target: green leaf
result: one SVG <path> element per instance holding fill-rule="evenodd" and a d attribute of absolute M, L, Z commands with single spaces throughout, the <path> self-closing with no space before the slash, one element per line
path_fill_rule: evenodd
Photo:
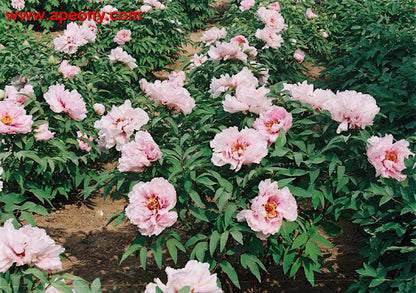
<path fill-rule="evenodd" d="M 293 241 L 291 249 L 295 249 L 306 243 L 308 239 L 308 235 L 305 233 L 303 234 L 301 234 Z"/>
<path fill-rule="evenodd" d="M 146 269 L 147 263 L 147 251 L 148 251 L 146 247 L 142 247 L 140 250 L 140 262 L 143 269 Z"/>
<path fill-rule="evenodd" d="M 101 283 L 99 278 L 98 278 L 94 279 L 94 280 L 91 285 L 91 293 L 99 293 L 103 292 L 101 290 Z"/>
<path fill-rule="evenodd" d="M 283 269 L 285 274 L 287 273 L 291 265 L 296 253 L 295 252 L 295 251 L 286 250 L 283 257 Z"/>
<path fill-rule="evenodd" d="M 190 291 L 190 286 L 186 286 L 182 288 L 177 292 L 180 293 L 189 293 Z"/>
<path fill-rule="evenodd" d="M 215 230 L 211 235 L 210 237 L 210 241 L 209 245 L 210 255 L 213 256 L 217 246 L 220 239 L 220 234 L 219 232 Z"/>
<path fill-rule="evenodd" d="M 129 246 L 129 247 L 122 256 L 120 261 L 119 264 L 120 264 L 129 256 L 133 253 L 142 248 L 142 245 L 140 244 L 133 244 Z"/>
<path fill-rule="evenodd" d="M 169 253 L 171 256 L 175 264 L 177 263 L 177 248 L 175 244 L 175 239 L 169 239 L 166 244 L 167 244 L 167 246 Z"/>
<path fill-rule="evenodd" d="M 243 241 L 243 236 L 241 232 L 239 231 L 232 231 L 230 232 L 232 236 L 238 243 L 243 244 L 244 244 Z"/>
<path fill-rule="evenodd" d="M 221 234 L 220 239 L 220 252 L 224 252 L 223 251 L 226 245 L 229 235 L 229 231 L 225 231 L 225 232 Z"/>
<path fill-rule="evenodd" d="M 229 278 L 232 282 L 237 288 L 241 289 L 241 288 L 236 271 L 235 270 L 231 264 L 227 261 L 222 261 L 220 264 L 220 268 L 222 269 L 224 273 L 226 273 Z"/>

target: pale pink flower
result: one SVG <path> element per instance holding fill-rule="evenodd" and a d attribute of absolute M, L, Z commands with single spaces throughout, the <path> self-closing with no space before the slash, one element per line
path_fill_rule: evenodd
<path fill-rule="evenodd" d="M 411 155 L 415 155 L 409 150 L 409 142 L 403 139 L 393 143 L 393 135 L 389 134 L 383 137 L 379 137 L 373 136 L 367 140 L 368 144 L 367 149 L 367 154 L 369 162 L 376 168 L 376 176 L 380 176 L 386 178 L 393 178 L 399 181 L 405 180 L 407 176 L 400 173 L 406 168 L 403 160 Z"/>
<path fill-rule="evenodd" d="M 219 60 L 224 59 L 222 60 L 234 59 L 243 61 L 245 64 L 247 61 L 247 55 L 243 52 L 242 47 L 240 47 L 238 43 L 234 42 L 233 43 L 221 42 L 223 43 L 218 42 L 217 41 L 216 46 L 211 46 L 208 52 L 208 54 L 212 60 Z"/>
<path fill-rule="evenodd" d="M 124 104 L 118 107 L 113 106 L 110 112 L 109 112 L 98 121 L 95 122 L 94 127 L 99 130 L 99 144 L 101 148 L 109 149 L 115 146 L 117 150 L 120 150 L 123 145 L 129 142 L 131 135 L 149 121 L 149 118 L 145 111 L 139 108 L 132 108 L 130 100 L 126 100 Z"/>
<path fill-rule="evenodd" d="M 198 67 L 207 61 L 208 59 L 205 55 L 201 54 L 201 55 L 194 54 L 194 55 L 191 59 L 190 69 L 191 68 L 193 68 Z"/>
<path fill-rule="evenodd" d="M 120 30 L 116 35 L 114 39 L 114 43 L 115 42 L 120 45 L 124 45 L 127 42 L 131 40 L 131 32 L 130 30 L 122 29 L 124 30 Z"/>
<path fill-rule="evenodd" d="M 176 212 L 170 210 L 175 207 L 177 199 L 174 186 L 165 179 L 160 177 L 152 179 L 150 182 L 140 182 L 133 187 L 131 192 L 128 195 L 129 199 L 129 203 L 126 209 L 126 215 L 132 224 L 137 225 L 138 229 L 141 234 L 146 236 L 159 235 L 164 229 L 173 225 L 176 221 L 178 216 Z"/>
<path fill-rule="evenodd" d="M 25 1 L 23 0 L 11 0 L 11 6 L 15 9 L 19 11 L 23 10 L 25 6 Z"/>
<path fill-rule="evenodd" d="M 119 164 L 118 169 L 122 172 L 141 172 L 147 167 L 151 166 L 151 163 L 158 160 L 162 155 L 161 151 L 149 133 L 144 131 L 140 131 L 136 133 L 135 140 L 124 145 L 121 149 L 121 157 L 119 160 Z"/>
<path fill-rule="evenodd" d="M 168 79 L 169 83 L 175 87 L 183 87 L 186 79 L 186 73 L 183 71 L 175 71 L 171 73 L 170 73 L 168 77 Z"/>
<path fill-rule="evenodd" d="M 214 139 L 210 143 L 210 145 L 213 150 L 212 163 L 217 166 L 223 166 L 230 163 L 230 169 L 236 172 L 240 169 L 242 165 L 248 165 L 252 163 L 260 163 L 262 159 L 268 154 L 267 145 L 267 140 L 260 133 L 253 129 L 245 128 L 240 132 L 237 127 L 230 127 L 215 135 Z"/>
<path fill-rule="evenodd" d="M 87 113 L 86 105 L 78 91 L 74 90 L 70 91 L 65 89 L 64 85 L 57 84 L 49 87 L 48 91 L 44 94 L 44 98 L 49 105 L 52 111 L 56 113 L 60 113 L 62 112 L 67 113 L 69 117 L 77 121 L 82 121 L 87 117 L 86 113 Z"/>
<path fill-rule="evenodd" d="M 77 52 L 78 47 L 82 46 L 88 43 L 88 39 L 85 39 L 85 35 L 80 28 L 74 21 L 68 24 L 66 29 L 64 30 L 64 34 L 55 38 L 53 41 L 54 42 L 55 50 L 69 54 L 73 54 Z"/>
<path fill-rule="evenodd" d="M 117 12 L 118 10 L 118 9 L 110 5 L 105 5 L 100 11 L 101 13 L 105 13 L 105 15 L 101 23 L 101 24 L 106 25 L 104 24 L 109 24 L 111 21 L 110 14 L 113 12 Z"/>
<path fill-rule="evenodd" d="M 240 7 L 238 8 L 242 11 L 250 10 L 255 4 L 255 0 L 244 0 L 240 2 Z"/>
<path fill-rule="evenodd" d="M 270 76 L 269 71 L 269 69 L 261 69 L 260 71 L 261 75 L 258 80 L 260 84 L 264 85 L 268 83 L 268 80 Z"/>
<path fill-rule="evenodd" d="M 46 233 L 44 229 L 42 229 L 28 225 L 16 230 L 12 224 L 12 219 L 10 219 L 5 222 L 4 226 L 0 228 L 0 272 L 5 273 L 14 263 L 16 266 L 29 265 L 33 265 L 43 270 L 54 270 L 63 268 L 59 255 L 64 252 L 65 249 L 55 243 Z"/>
<path fill-rule="evenodd" d="M 85 20 L 80 27 L 80 32 L 82 36 L 88 43 L 92 43 L 95 42 L 98 30 L 96 22 L 93 20 Z"/>
<path fill-rule="evenodd" d="M 210 91 L 213 95 L 214 98 L 217 98 L 221 93 L 226 91 L 229 89 L 237 89 L 238 87 L 243 85 L 247 87 L 251 87 L 255 88 L 258 86 L 259 82 L 252 72 L 245 66 L 239 73 L 230 77 L 229 74 L 221 75 L 219 79 L 213 78 L 210 85 Z"/>
<path fill-rule="evenodd" d="M 367 126 L 372 126 L 374 118 L 380 110 L 376 103 L 376 100 L 370 95 L 354 91 L 346 91 L 340 92 L 338 91 L 335 98 L 329 99 L 324 103 L 323 108 L 329 111 L 333 120 L 340 123 L 337 129 L 337 133 L 348 130 L 348 128 L 353 129 L 363 129 Z"/>
<path fill-rule="evenodd" d="M 12 102 L 6 101 L 0 101 L 0 134 L 13 134 L 20 133 L 24 134 L 30 132 L 33 123 L 32 119 L 32 115 L 26 115 L 25 109 L 21 106 Z"/>
<path fill-rule="evenodd" d="M 255 36 L 259 39 L 266 43 L 264 47 L 262 48 L 280 48 L 282 44 L 284 41 L 281 35 L 276 33 L 274 30 L 267 27 L 266 27 L 262 29 L 257 29 Z"/>
<path fill-rule="evenodd" d="M 168 266 L 165 270 L 167 275 L 167 283 L 163 284 L 159 278 L 154 279 L 154 283 L 149 283 L 146 287 L 144 293 L 156 293 L 156 287 L 159 287 L 164 293 L 179 292 L 183 288 L 187 286 L 189 287 L 189 292 L 219 293 L 224 292 L 217 286 L 217 274 L 210 274 L 209 267 L 210 267 L 208 263 L 202 263 L 195 260 L 189 260 L 183 269 L 174 269 Z"/>
<path fill-rule="evenodd" d="M 242 35 L 240 35 L 233 37 L 230 41 L 230 43 L 235 43 L 242 47 L 243 52 L 247 54 L 250 58 L 253 58 L 257 56 L 257 49 L 254 47 L 249 45 L 247 38 Z"/>
<path fill-rule="evenodd" d="M 281 9 L 281 7 L 279 3 L 277 2 L 276 2 L 269 4 L 267 7 L 267 9 L 272 10 L 278 11 L 278 13 Z"/>
<path fill-rule="evenodd" d="M 267 139 L 270 144 L 275 142 L 278 137 L 280 133 L 281 129 L 283 129 L 285 133 L 291 128 L 292 124 L 292 115 L 286 111 L 283 107 L 276 106 L 272 106 L 268 109 L 260 113 L 260 117 L 255 120 L 252 126 Z"/>
<path fill-rule="evenodd" d="M 69 64 L 68 60 L 63 60 L 58 70 L 58 72 L 62 74 L 64 78 L 68 78 L 76 76 L 80 71 L 80 69 L 76 66 L 69 65 Z"/>
<path fill-rule="evenodd" d="M 204 32 L 201 37 L 201 41 L 206 43 L 206 46 L 208 46 L 217 41 L 226 37 L 227 33 L 226 29 L 224 28 L 218 29 L 220 28 L 214 27 L 212 27 L 212 28 Z"/>
<path fill-rule="evenodd" d="M 28 84 L 27 83 L 24 87 L 19 90 L 16 87 L 12 86 L 6 86 L 5 89 L 5 101 L 7 101 L 15 103 L 21 105 L 30 100 L 31 99 L 27 96 L 33 96 L 34 94 L 34 90 L 32 85 Z"/>
<path fill-rule="evenodd" d="M 236 91 L 235 97 L 231 95 L 227 94 L 223 103 L 224 111 L 231 113 L 243 112 L 246 113 L 247 111 L 258 114 L 271 106 L 271 100 L 265 96 L 271 91 L 264 87 L 257 89 L 253 87 L 239 86 Z"/>
<path fill-rule="evenodd" d="M 316 18 L 318 15 L 314 13 L 311 9 L 312 8 L 307 8 L 306 13 L 307 19 L 309 19 Z"/>
<path fill-rule="evenodd" d="M 299 50 L 295 50 L 294 54 L 293 56 L 298 63 L 302 63 L 303 62 L 305 57 L 305 53 L 303 51 Z"/>
<path fill-rule="evenodd" d="M 137 67 L 136 60 L 136 59 L 131 56 L 125 51 L 120 47 L 118 47 L 116 48 L 111 50 L 111 52 L 109 56 L 108 56 L 111 62 L 119 62 L 128 67 L 132 70 Z"/>
<path fill-rule="evenodd" d="M 280 32 L 288 26 L 286 25 L 283 17 L 278 11 L 265 8 L 266 7 L 260 7 L 257 12 L 257 13 L 261 20 L 265 25 L 267 27 L 271 29 L 276 33 Z"/>
<path fill-rule="evenodd" d="M 184 88 L 178 85 L 175 79 L 171 80 L 167 80 L 163 81 L 157 80 L 153 83 L 150 83 L 143 79 L 140 82 L 141 89 L 145 92 L 146 96 L 156 101 L 173 109 L 178 112 L 180 111 L 186 115 L 192 112 L 192 110 L 195 106 L 195 100 L 191 96 L 189 92 Z"/>
<path fill-rule="evenodd" d="M 325 31 L 321 31 L 321 33 L 322 37 L 327 38 L 329 37 L 329 34 Z"/>
<path fill-rule="evenodd" d="M 148 5 L 143 5 L 140 7 L 140 11 L 144 13 L 149 12 L 152 8 L 152 6 Z"/>
<path fill-rule="evenodd" d="M 99 103 L 95 103 L 93 106 L 94 111 L 99 115 L 102 116 L 105 112 L 105 106 L 103 104 Z"/>
<path fill-rule="evenodd" d="M 47 122 L 41 124 L 34 130 L 35 134 L 34 135 L 36 140 L 39 141 L 46 141 L 52 139 L 54 136 L 55 132 L 51 132 L 49 129 L 49 125 Z"/>
<path fill-rule="evenodd" d="M 264 240 L 279 231 L 284 217 L 287 221 L 295 221 L 297 218 L 297 204 L 296 200 L 290 192 L 290 190 L 286 187 L 279 189 L 276 181 L 272 183 L 270 179 L 259 182 L 259 192 L 258 196 L 254 198 L 250 210 L 246 210 L 240 211 L 237 215 L 237 221 L 246 221 L 251 229 L 255 232 L 258 238 Z"/>
<path fill-rule="evenodd" d="M 305 102 L 309 103 L 315 109 L 319 111 L 321 111 L 323 107 L 324 103 L 326 103 L 329 99 L 336 98 L 336 95 L 330 90 L 329 89 L 325 90 L 319 89 L 315 89 L 317 90 L 314 90 L 311 96 L 308 96 L 308 100 L 304 101 Z"/>
<path fill-rule="evenodd" d="M 164 9 L 165 7 L 166 6 L 159 1 L 157 0 L 144 0 L 143 3 L 146 4 L 150 5 L 157 9 Z"/>
<path fill-rule="evenodd" d="M 284 90 L 289 90 L 292 100 L 296 100 L 300 101 L 304 103 L 309 103 L 315 110 L 321 111 L 325 102 L 337 96 L 330 90 L 326 90 L 318 89 L 314 90 L 314 86 L 310 84 L 309 85 L 306 80 L 304 82 L 296 84 L 288 84 L 284 83 Z"/>
<path fill-rule="evenodd" d="M 92 148 L 91 145 L 86 141 L 93 142 L 93 137 L 86 135 L 88 134 L 84 134 L 80 131 L 77 131 L 77 141 L 81 150 L 89 152 Z"/>

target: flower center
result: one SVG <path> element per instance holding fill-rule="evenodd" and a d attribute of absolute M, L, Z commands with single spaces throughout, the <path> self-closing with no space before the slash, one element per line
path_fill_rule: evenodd
<path fill-rule="evenodd" d="M 273 218 L 277 216 L 278 212 L 276 210 L 276 204 L 272 202 L 269 202 L 263 205 L 263 206 L 266 212 L 266 217 L 269 218 Z"/>
<path fill-rule="evenodd" d="M 385 156 L 385 160 L 389 160 L 395 162 L 396 164 L 397 160 L 397 155 L 393 152 L 386 152 Z"/>
<path fill-rule="evenodd" d="M 242 155 L 246 150 L 248 145 L 246 144 L 248 143 L 237 141 L 232 148 L 232 152 L 234 153 L 235 151 L 238 155 Z"/>
<path fill-rule="evenodd" d="M 10 116 L 12 115 L 7 114 L 3 116 L 2 115 L 1 122 L 6 125 L 7 125 L 11 124 L 14 120 L 14 117 Z"/>
<path fill-rule="evenodd" d="M 156 211 L 160 209 L 160 204 L 157 198 L 156 197 L 152 197 L 152 198 L 147 199 L 146 203 L 146 207 L 150 210 L 152 210 L 150 211 L 156 210 Z"/>
<path fill-rule="evenodd" d="M 267 121 L 266 125 L 268 129 L 268 130 L 272 130 L 272 129 L 275 124 L 279 124 L 281 122 L 278 120 L 273 120 L 268 122 Z"/>

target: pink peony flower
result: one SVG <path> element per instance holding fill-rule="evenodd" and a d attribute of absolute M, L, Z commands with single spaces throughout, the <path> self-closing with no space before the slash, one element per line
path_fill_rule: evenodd
<path fill-rule="evenodd" d="M 327 38 L 329 37 L 329 34 L 325 31 L 321 31 L 321 33 L 322 37 Z"/>
<path fill-rule="evenodd" d="M 238 43 L 234 42 L 230 43 L 224 42 L 221 43 L 217 41 L 216 46 L 211 46 L 208 52 L 208 54 L 212 60 L 219 60 L 224 59 L 222 60 L 234 59 L 243 61 L 245 64 L 247 61 L 247 55 L 243 52 L 242 47 L 240 47 Z"/>
<path fill-rule="evenodd" d="M 119 62 L 128 67 L 132 70 L 137 67 L 136 60 L 136 59 L 131 56 L 120 47 L 118 47 L 116 48 L 111 50 L 111 52 L 109 56 L 108 56 L 110 60 L 112 63 L 117 62 Z"/>
<path fill-rule="evenodd" d="M 168 75 L 168 77 L 169 83 L 175 87 L 183 87 L 186 79 L 186 74 L 184 71 L 180 71 L 176 72 L 175 71 Z"/>
<path fill-rule="evenodd" d="M 217 278 L 216 274 L 211 274 L 209 270 L 209 263 L 202 263 L 195 260 L 189 260 L 183 269 L 175 269 L 168 267 L 166 268 L 167 280 L 166 286 L 159 278 L 153 280 L 156 283 L 149 283 L 146 287 L 144 293 L 156 293 L 156 287 L 167 293 L 170 292 L 179 292 L 183 288 L 187 286 L 189 287 L 189 292 L 222 293 L 223 291 L 217 286 Z"/>
<path fill-rule="evenodd" d="M 322 107 L 331 113 L 332 119 L 339 123 L 340 123 L 337 132 L 338 134 L 343 131 L 347 131 L 348 128 L 355 129 L 363 129 L 367 126 L 372 125 L 374 118 L 380 110 L 376 103 L 376 100 L 370 95 L 354 91 L 346 91 L 340 92 L 338 91 L 335 98 L 327 100 Z"/>
<path fill-rule="evenodd" d="M 296 84 L 297 85 L 292 84 L 288 84 L 284 83 L 284 89 L 290 91 L 291 99 L 300 101 L 304 103 L 309 103 L 315 110 L 321 111 L 323 107 L 324 103 L 330 99 L 337 97 L 331 90 L 326 90 L 318 89 L 314 90 L 314 86 L 307 83 L 306 79 L 304 82 Z"/>
<path fill-rule="evenodd" d="M 266 27 L 262 29 L 257 29 L 255 36 L 259 39 L 266 43 L 264 47 L 262 48 L 280 48 L 282 44 L 284 41 L 281 35 L 276 34 L 274 30 L 267 27 Z"/>
<path fill-rule="evenodd" d="M 187 90 L 178 84 L 178 79 L 171 77 L 171 79 L 163 82 L 157 80 L 153 83 L 150 83 L 143 79 L 140 82 L 141 89 L 145 92 L 146 96 L 162 104 L 174 109 L 174 111 L 181 112 L 186 115 L 192 112 L 192 110 L 195 106 L 195 101 Z"/>
<path fill-rule="evenodd" d="M 236 89 L 241 86 L 256 88 L 258 86 L 259 82 L 252 72 L 245 66 L 239 73 L 230 77 L 229 74 L 221 75 L 220 79 L 213 78 L 210 85 L 210 91 L 213 95 L 214 98 L 217 98 L 221 93 L 226 91 L 229 89 Z"/>
<path fill-rule="evenodd" d="M 201 55 L 193 54 L 195 55 L 191 58 L 191 62 L 190 67 L 191 69 L 197 67 L 198 67 L 204 63 L 208 60 L 208 58 L 202 54 Z"/>
<path fill-rule="evenodd" d="M 240 35 L 233 37 L 230 41 L 230 43 L 235 43 L 242 47 L 243 52 L 247 54 L 250 58 L 253 58 L 257 56 L 257 49 L 254 47 L 249 45 L 247 38 L 242 35 Z"/>
<path fill-rule="evenodd" d="M 114 39 L 114 43 L 115 42 L 120 45 L 124 45 L 127 42 L 131 40 L 131 31 L 129 30 L 123 29 L 118 32 Z"/>
<path fill-rule="evenodd" d="M 33 123 L 31 115 L 26 115 L 26 111 L 23 107 L 12 102 L 6 101 L 0 101 L 0 134 L 13 134 L 20 133 L 24 134 L 30 132 Z"/>
<path fill-rule="evenodd" d="M 109 149 L 115 146 L 117 150 L 120 150 L 123 145 L 129 142 L 131 135 L 149 121 L 149 118 L 145 111 L 139 108 L 132 108 L 130 100 L 126 100 L 124 104 L 118 107 L 113 106 L 110 112 L 99 120 L 95 122 L 94 127 L 99 130 L 99 146 L 102 148 Z"/>
<path fill-rule="evenodd" d="M 236 91 L 236 96 L 226 95 L 225 99 L 223 102 L 224 111 L 231 113 L 244 112 L 250 112 L 258 114 L 271 106 L 271 100 L 265 96 L 271 91 L 264 87 L 257 89 L 253 87 L 243 86 L 239 86 Z"/>
<path fill-rule="evenodd" d="M 87 113 L 86 105 L 81 96 L 76 90 L 71 90 L 73 91 L 66 90 L 64 85 L 57 84 L 49 87 L 48 91 L 44 94 L 44 98 L 49 105 L 52 111 L 56 113 L 60 113 L 62 112 L 67 113 L 69 117 L 77 121 L 82 121 L 87 117 L 86 113 Z"/>
<path fill-rule="evenodd" d="M 212 28 L 204 32 L 200 40 L 206 43 L 206 46 L 208 46 L 217 41 L 226 37 L 227 33 L 226 29 L 224 28 L 218 29 L 220 28 L 214 27 L 212 27 Z"/>
<path fill-rule="evenodd" d="M 34 94 L 34 90 L 32 85 L 28 84 L 26 84 L 22 89 L 18 90 L 16 87 L 12 86 L 6 86 L 5 89 L 5 101 L 7 101 L 15 103 L 19 105 L 21 105 L 30 100 L 31 99 L 27 96 L 33 96 Z"/>
<path fill-rule="evenodd" d="M 63 35 L 57 37 L 53 40 L 56 51 L 63 52 L 67 54 L 72 54 L 76 53 L 79 47 L 84 45 L 88 43 L 88 41 L 85 37 L 85 34 L 75 22 L 70 22 L 65 30 Z"/>
<path fill-rule="evenodd" d="M 144 13 L 149 12 L 152 8 L 152 6 L 148 5 L 143 5 L 140 7 L 140 11 Z"/>
<path fill-rule="evenodd" d="M 271 106 L 269 109 L 260 113 L 260 117 L 255 120 L 252 126 L 267 139 L 270 143 L 274 143 L 278 137 L 282 128 L 286 134 L 292 125 L 292 117 L 291 113 L 289 113 L 282 107 L 275 106 Z"/>
<path fill-rule="evenodd" d="M 101 23 L 101 24 L 106 25 L 104 24 L 109 24 L 111 21 L 110 14 L 113 12 L 117 12 L 118 10 L 118 9 L 110 5 L 105 5 L 100 11 L 101 13 L 105 13 L 105 15 Z"/>
<path fill-rule="evenodd" d="M 394 178 L 399 181 L 405 180 L 407 176 L 400 173 L 406 168 L 403 160 L 411 155 L 415 155 L 409 150 L 409 142 L 403 139 L 393 143 L 393 136 L 390 134 L 383 137 L 379 137 L 373 136 L 367 140 L 368 144 L 367 149 L 367 154 L 369 162 L 376 168 L 376 176 L 380 176 L 386 178 Z"/>
<path fill-rule="evenodd" d="M 95 103 L 93 106 L 94 111 L 99 115 L 102 116 L 105 112 L 105 107 L 104 105 L 99 103 Z"/>
<path fill-rule="evenodd" d="M 255 0 L 244 0 L 240 2 L 240 7 L 238 8 L 242 11 L 250 10 L 255 4 Z"/>
<path fill-rule="evenodd" d="M 278 11 L 265 8 L 266 7 L 260 7 L 257 12 L 258 15 L 261 20 L 265 25 L 267 27 L 271 29 L 276 33 L 280 32 L 288 26 L 286 25 L 283 17 Z"/>
<path fill-rule="evenodd" d="M 318 15 L 314 13 L 311 9 L 312 8 L 307 8 L 306 13 L 307 19 L 309 19 L 316 18 Z"/>
<path fill-rule="evenodd" d="M 58 72 L 62 74 L 64 78 L 68 78 L 76 76 L 80 71 L 80 69 L 76 66 L 69 65 L 69 64 L 68 60 L 63 60 L 58 70 Z"/>
<path fill-rule="evenodd" d="M 279 189 L 276 181 L 272 183 L 270 179 L 260 181 L 259 188 L 259 192 L 258 196 L 254 198 L 250 210 L 246 210 L 240 211 L 237 215 L 237 221 L 246 221 L 252 230 L 256 232 L 256 236 L 260 239 L 264 240 L 279 231 L 284 217 L 287 221 L 295 221 L 297 218 L 297 203 L 295 199 L 288 188 Z"/>
<path fill-rule="evenodd" d="M 92 148 L 90 144 L 85 141 L 93 142 L 94 139 L 93 138 L 88 136 L 89 135 L 84 134 L 80 131 L 77 131 L 77 137 L 78 137 L 77 141 L 81 150 L 89 152 L 91 149 Z"/>
<path fill-rule="evenodd" d="M 272 10 L 278 11 L 278 13 L 281 9 L 281 7 L 279 3 L 277 2 L 276 2 L 269 4 L 267 7 L 267 9 Z"/>
<path fill-rule="evenodd" d="M 36 140 L 39 141 L 46 141 L 52 139 L 54 136 L 55 132 L 51 132 L 49 129 L 49 126 L 47 122 L 41 124 L 34 130 L 35 134 L 34 135 Z"/>
<path fill-rule="evenodd" d="M 80 28 L 81 29 L 81 33 L 83 37 L 86 41 L 90 43 L 95 42 L 96 37 L 98 30 L 96 22 L 93 20 L 85 20 L 82 24 Z"/>
<path fill-rule="evenodd" d="M 136 133 L 135 141 L 125 144 L 121 149 L 121 157 L 119 160 L 119 164 L 118 169 L 122 172 L 141 172 L 147 167 L 151 166 L 151 163 L 158 160 L 162 155 L 162 154 L 158 146 L 154 141 L 151 135 L 148 132 L 140 131 Z"/>
<path fill-rule="evenodd" d="M 217 166 L 223 166 L 230 163 L 230 168 L 236 172 L 240 169 L 242 165 L 248 165 L 252 163 L 256 163 L 259 164 L 262 159 L 268 154 L 266 139 L 260 133 L 253 129 L 245 128 L 240 132 L 237 127 L 231 127 L 215 135 L 214 139 L 210 143 L 211 148 L 213 149 L 212 163 Z"/>
<path fill-rule="evenodd" d="M 301 63 L 303 62 L 305 57 L 305 53 L 303 51 L 299 50 L 295 50 L 293 57 L 294 57 L 297 62 Z"/>
<path fill-rule="evenodd" d="M 165 7 L 166 6 L 159 1 L 157 0 L 144 0 L 143 3 L 146 4 L 150 5 L 155 8 L 158 9 L 164 9 Z"/>
<path fill-rule="evenodd" d="M 174 186 L 165 179 L 160 177 L 152 179 L 150 182 L 140 182 L 134 186 L 132 190 L 129 194 L 129 203 L 126 209 L 126 215 L 130 220 L 131 223 L 138 226 L 138 229 L 141 234 L 146 236 L 159 235 L 164 229 L 173 225 L 176 221 L 178 216 L 176 212 L 170 210 L 174 208 L 177 200 L 176 193 Z"/>
<path fill-rule="evenodd" d="M 23 0 L 11 0 L 11 6 L 15 9 L 19 11 L 23 10 L 25 6 L 25 1 Z"/>
<path fill-rule="evenodd" d="M 54 270 L 63 268 L 59 255 L 64 252 L 65 249 L 55 243 L 46 233 L 44 229 L 42 229 L 28 225 L 16 230 L 12 224 L 12 219 L 10 219 L 5 222 L 4 226 L 0 228 L 0 272 L 5 273 L 14 263 L 16 266 L 29 265 L 33 265 L 43 270 Z"/>

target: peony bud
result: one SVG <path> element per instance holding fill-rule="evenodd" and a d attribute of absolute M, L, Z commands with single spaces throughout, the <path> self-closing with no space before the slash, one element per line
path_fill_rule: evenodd
<path fill-rule="evenodd" d="M 104 114 L 105 110 L 105 106 L 103 104 L 97 103 L 93 105 L 93 108 L 96 113 L 101 116 L 102 115 Z"/>

